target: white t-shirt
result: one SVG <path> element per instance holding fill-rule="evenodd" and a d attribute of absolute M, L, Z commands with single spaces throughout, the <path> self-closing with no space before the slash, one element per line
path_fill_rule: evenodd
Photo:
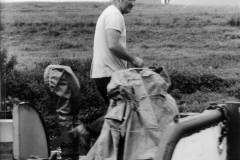
<path fill-rule="evenodd" d="M 126 48 L 126 30 L 124 18 L 121 12 L 114 5 L 110 5 L 104 10 L 98 19 L 95 30 L 94 42 L 93 51 L 93 57 L 91 69 L 91 78 L 111 77 L 112 73 L 119 70 L 128 68 L 127 67 L 127 62 L 124 60 L 120 59 L 111 53 L 107 46 L 107 42 L 106 31 L 108 29 L 114 29 L 120 31 L 121 35 L 120 40 L 121 45 Z"/>

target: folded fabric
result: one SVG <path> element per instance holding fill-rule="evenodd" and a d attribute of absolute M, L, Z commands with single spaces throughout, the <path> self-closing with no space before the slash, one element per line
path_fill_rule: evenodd
<path fill-rule="evenodd" d="M 100 135 L 96 142 L 87 155 L 83 160 L 134 160 L 138 159 L 145 160 L 153 159 L 156 152 L 156 148 L 161 142 L 161 136 L 168 124 L 171 123 L 179 112 L 175 100 L 167 92 L 169 84 L 158 74 L 149 69 L 132 69 L 122 70 L 114 73 L 108 86 L 108 93 L 111 98 L 110 103 L 103 127 Z"/>

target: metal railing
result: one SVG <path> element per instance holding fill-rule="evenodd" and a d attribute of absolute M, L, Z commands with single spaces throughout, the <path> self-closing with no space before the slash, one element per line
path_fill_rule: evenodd
<path fill-rule="evenodd" d="M 239 153 L 240 143 L 240 103 L 236 102 L 227 102 L 229 103 L 214 106 L 214 109 L 207 110 L 200 114 L 195 116 L 191 116 L 181 121 L 171 124 L 166 131 L 159 146 L 158 145 L 158 150 L 155 160 L 171 160 L 175 148 L 180 139 L 192 134 L 196 133 L 205 128 L 208 128 L 222 122 L 226 123 L 227 129 L 226 128 L 227 133 L 226 133 L 228 149 L 227 152 L 227 160 L 240 160 L 240 151 Z"/>

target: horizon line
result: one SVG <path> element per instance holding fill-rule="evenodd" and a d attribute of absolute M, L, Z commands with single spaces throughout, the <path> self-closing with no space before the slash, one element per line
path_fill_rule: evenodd
<path fill-rule="evenodd" d="M 98 3 L 105 2 L 109 2 L 112 0 L 0 0 L 0 3 L 26 3 L 30 2 L 28 3 L 34 2 L 32 3 L 37 2 L 48 2 L 52 3 L 71 2 L 100 2 Z"/>

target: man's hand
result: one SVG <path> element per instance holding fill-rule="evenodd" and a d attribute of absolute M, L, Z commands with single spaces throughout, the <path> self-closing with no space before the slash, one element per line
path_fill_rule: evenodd
<path fill-rule="evenodd" d="M 142 68 L 144 66 L 144 62 L 143 59 L 139 57 L 135 57 L 132 62 L 131 62 L 134 67 Z"/>

